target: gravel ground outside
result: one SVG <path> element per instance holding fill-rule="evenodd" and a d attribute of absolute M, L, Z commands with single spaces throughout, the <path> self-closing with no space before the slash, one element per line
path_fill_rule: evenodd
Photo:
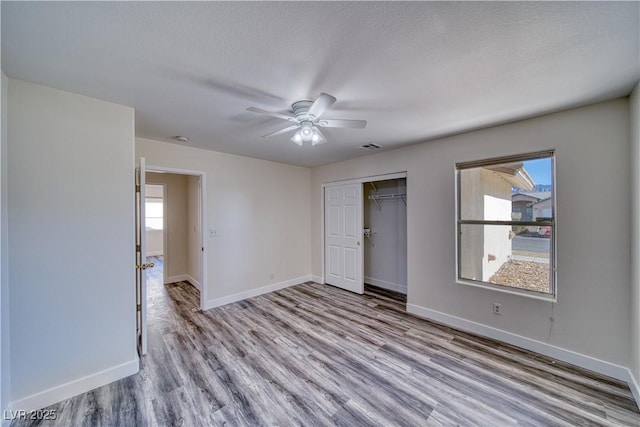
<path fill-rule="evenodd" d="M 512 261 L 503 264 L 500 268 L 489 280 L 490 283 L 504 285 L 508 285 L 522 289 L 546 293 L 550 293 L 549 272 L 549 264 L 545 264 L 526 261 Z M 536 253 L 532 256 L 538 256 L 543 254 Z"/>
<path fill-rule="evenodd" d="M 524 251 L 512 251 L 513 255 L 519 256 L 523 256 L 532 257 L 543 259 L 549 259 L 549 254 L 547 253 L 536 252 Z"/>

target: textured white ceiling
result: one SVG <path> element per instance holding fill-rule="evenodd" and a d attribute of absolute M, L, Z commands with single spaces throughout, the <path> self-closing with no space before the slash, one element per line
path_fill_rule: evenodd
<path fill-rule="evenodd" d="M 519 2 L 515 3 L 355 2 L 139 2 L 47 2 L 39 3 L 2 1 L 2 70 L 9 76 L 134 107 L 136 111 L 136 136 L 170 142 L 171 135 L 188 135 L 192 146 L 304 166 L 313 166 L 369 154 L 359 146 L 372 142 L 389 149 L 444 135 L 626 95 L 640 76 L 640 3 Z M 326 129 L 327 143 L 314 147 L 299 147 L 289 141 L 290 134 L 262 141 L 260 136 L 287 126 L 287 122 L 245 111 L 249 105 L 286 113 L 294 101 L 313 98 L 325 91 L 339 99 L 323 117 L 368 120 L 366 130 Z"/>

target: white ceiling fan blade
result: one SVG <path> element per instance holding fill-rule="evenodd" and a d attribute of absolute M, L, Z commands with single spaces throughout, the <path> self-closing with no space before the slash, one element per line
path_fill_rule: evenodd
<path fill-rule="evenodd" d="M 367 121 L 365 120 L 353 120 L 331 119 L 323 119 L 317 121 L 316 124 L 322 127 L 345 128 L 354 128 L 361 129 L 366 127 Z"/>
<path fill-rule="evenodd" d="M 246 111 L 254 112 L 262 114 L 270 115 L 270 116 L 290 121 L 296 121 L 295 117 L 282 114 L 275 112 L 273 112 L 258 108 L 254 107 L 249 107 Z"/>
<path fill-rule="evenodd" d="M 325 93 L 321 93 L 308 110 L 308 114 L 316 117 L 317 118 L 321 116 L 325 111 L 328 108 L 334 103 L 335 103 L 337 99 L 330 95 Z"/>
<path fill-rule="evenodd" d="M 278 131 L 262 136 L 262 138 L 267 138 L 280 135 L 291 131 L 299 128 L 301 126 L 299 125 L 294 125 Z"/>

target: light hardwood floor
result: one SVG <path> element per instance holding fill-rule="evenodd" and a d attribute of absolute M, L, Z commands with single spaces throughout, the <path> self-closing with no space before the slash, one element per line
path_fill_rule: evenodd
<path fill-rule="evenodd" d="M 15 421 L 12 425 L 109 426 L 183 425 L 280 426 L 300 425 L 391 426 L 430 426 L 447 425 L 492 426 L 525 425 L 529 426 L 640 425 L 640 414 L 627 385 L 535 354 L 423 320 L 407 314 L 393 294 L 369 288 L 363 296 L 310 282 L 205 312 L 198 311 L 199 291 L 184 282 L 163 286 L 157 267 L 151 276 L 149 295 L 149 354 L 143 358 L 143 369 L 137 374 L 49 407 L 58 411 L 56 422 L 31 423 Z"/>

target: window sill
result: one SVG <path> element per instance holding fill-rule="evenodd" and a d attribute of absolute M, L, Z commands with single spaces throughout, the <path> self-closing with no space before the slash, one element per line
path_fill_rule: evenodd
<path fill-rule="evenodd" d="M 557 303 L 557 295 L 539 293 L 530 291 L 520 290 L 516 288 L 512 288 L 498 285 L 493 285 L 485 282 L 481 282 L 457 278 L 456 283 L 458 284 L 480 288 L 486 289 L 498 292 L 521 296 L 528 298 L 540 300 L 555 303 Z"/>

